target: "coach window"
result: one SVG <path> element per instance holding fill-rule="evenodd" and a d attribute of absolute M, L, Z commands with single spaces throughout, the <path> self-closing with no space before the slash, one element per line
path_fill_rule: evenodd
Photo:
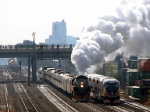
<path fill-rule="evenodd" d="M 95 90 L 97 90 L 97 87 L 95 87 Z"/>
<path fill-rule="evenodd" d="M 97 80 L 97 84 L 99 84 L 99 80 Z"/>
<path fill-rule="evenodd" d="M 91 78 L 89 78 L 89 81 L 91 81 Z"/>

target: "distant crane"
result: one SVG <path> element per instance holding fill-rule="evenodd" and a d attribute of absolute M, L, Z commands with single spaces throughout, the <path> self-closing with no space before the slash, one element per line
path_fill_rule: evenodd
<path fill-rule="evenodd" d="M 32 33 L 33 41 L 33 47 L 35 50 L 35 36 L 36 32 L 34 32 Z"/>

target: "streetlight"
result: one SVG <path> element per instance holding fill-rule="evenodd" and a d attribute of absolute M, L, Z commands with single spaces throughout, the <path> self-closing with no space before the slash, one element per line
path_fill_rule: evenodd
<path fill-rule="evenodd" d="M 35 50 L 35 36 L 36 32 L 34 32 L 32 33 L 33 41 L 33 47 Z"/>

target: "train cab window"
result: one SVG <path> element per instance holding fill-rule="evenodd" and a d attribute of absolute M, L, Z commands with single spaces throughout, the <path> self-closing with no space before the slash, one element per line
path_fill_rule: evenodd
<path fill-rule="evenodd" d="M 113 83 L 106 83 L 105 86 L 107 88 L 112 87 L 110 88 L 119 87 L 119 84 Z"/>
<path fill-rule="evenodd" d="M 119 84 L 116 84 L 116 87 L 119 87 Z"/>

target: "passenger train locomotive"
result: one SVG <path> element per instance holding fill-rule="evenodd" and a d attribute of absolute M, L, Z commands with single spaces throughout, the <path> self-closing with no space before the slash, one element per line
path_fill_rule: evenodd
<path fill-rule="evenodd" d="M 43 76 L 44 80 L 51 83 L 57 87 L 61 89 L 67 93 L 71 96 L 73 100 L 78 101 L 88 101 L 90 97 L 90 87 L 88 83 L 88 78 L 85 76 L 84 75 L 72 76 L 71 75 L 69 72 L 66 72 L 60 69 L 51 68 L 50 66 L 50 68 L 46 67 L 48 68 L 43 68 Z"/>
<path fill-rule="evenodd" d="M 89 84 L 91 88 L 90 97 L 92 97 L 96 99 L 104 102 L 105 103 L 116 103 L 116 104 L 120 103 L 120 83 L 117 79 L 110 77 L 105 76 L 98 74 L 87 74 L 88 80 L 89 80 Z"/>

